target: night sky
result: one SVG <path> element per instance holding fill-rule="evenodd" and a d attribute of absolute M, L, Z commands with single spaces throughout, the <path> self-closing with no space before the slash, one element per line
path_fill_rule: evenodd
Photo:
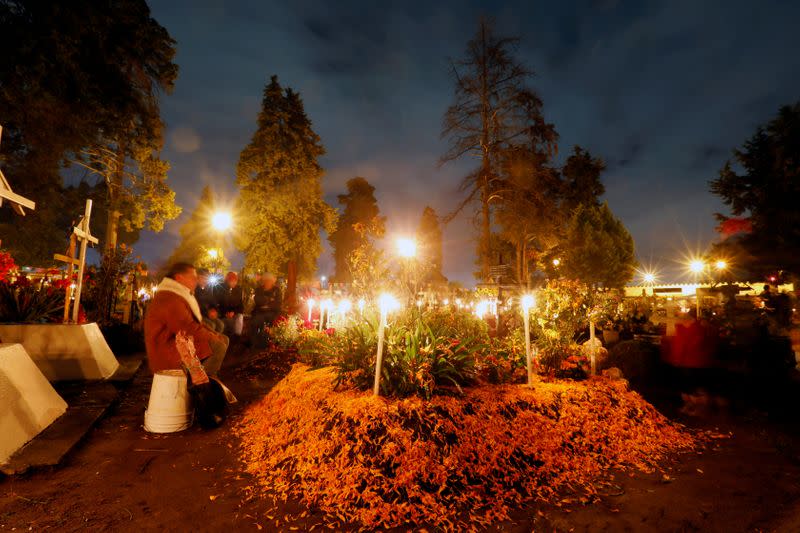
<path fill-rule="evenodd" d="M 681 278 L 675 259 L 690 249 L 699 249 L 715 237 L 713 213 L 723 208 L 707 187 L 734 147 L 739 145 L 782 106 L 800 99 L 800 56 L 797 45 L 800 2 L 587 1 L 583 2 L 402 2 L 204 1 L 151 1 L 153 15 L 177 41 L 180 74 L 174 93 L 162 99 L 162 112 L 168 127 L 164 157 L 173 163 L 169 180 L 186 215 L 193 209 L 203 185 L 210 184 L 231 203 L 236 196 L 235 167 L 239 153 L 253 134 L 263 87 L 273 73 L 303 96 L 307 112 L 328 153 L 323 159 L 325 196 L 333 206 L 347 179 L 359 174 L 376 186 L 380 208 L 388 218 L 388 235 L 414 230 L 426 203 L 443 215 L 457 204 L 456 185 L 473 161 L 436 168 L 445 145 L 439 138 L 442 115 L 454 96 L 447 58 L 460 58 L 481 14 L 495 16 L 499 34 L 522 37 L 517 57 L 537 73 L 532 83 L 543 99 L 546 119 L 554 123 L 560 135 L 560 163 L 578 143 L 607 162 L 605 199 L 633 234 L 640 261 L 660 267 L 665 279 Z M 473 284 L 474 240 L 469 216 L 463 216 L 445 228 L 444 270 L 449 278 Z M 182 217 L 160 234 L 144 233 L 136 249 L 153 265 L 167 256 L 175 244 Z M 332 259 L 329 253 L 320 258 L 320 274 L 332 274 Z"/>

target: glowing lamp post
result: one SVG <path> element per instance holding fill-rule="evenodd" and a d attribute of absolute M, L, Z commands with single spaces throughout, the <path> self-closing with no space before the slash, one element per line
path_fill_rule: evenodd
<path fill-rule="evenodd" d="M 228 231 L 232 225 L 232 217 L 230 213 L 226 212 L 215 212 L 212 217 L 212 225 L 217 231 L 222 232 Z"/>
<path fill-rule="evenodd" d="M 378 330 L 378 341 L 376 357 L 375 377 L 374 382 L 373 395 L 378 397 L 379 393 L 380 378 L 382 370 L 382 360 L 385 328 L 387 321 L 387 316 L 389 312 L 399 308 L 399 302 L 394 296 L 385 293 L 380 296 L 378 301 L 380 312 L 380 316 Z"/>
<path fill-rule="evenodd" d="M 699 278 L 701 274 L 705 271 L 706 265 L 703 260 L 695 259 L 690 261 L 689 266 L 689 270 L 695 275 L 697 286 L 695 290 L 696 302 L 696 318 L 698 321 L 701 317 L 701 297 L 699 291 Z"/>
<path fill-rule="evenodd" d="M 523 313 L 525 343 L 528 381 L 528 385 L 532 387 L 533 381 L 533 360 L 530 339 L 530 323 L 529 316 L 530 310 L 535 304 L 535 299 L 532 295 L 528 294 L 521 297 L 521 305 Z"/>
<path fill-rule="evenodd" d="M 396 242 L 397 250 L 399 256 L 406 259 L 410 259 L 415 257 L 417 252 L 417 244 L 414 239 L 404 237 L 402 238 L 398 238 Z"/>

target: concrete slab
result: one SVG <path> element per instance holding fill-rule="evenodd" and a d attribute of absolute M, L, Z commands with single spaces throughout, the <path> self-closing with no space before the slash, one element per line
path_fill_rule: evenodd
<path fill-rule="evenodd" d="M 66 411 L 67 405 L 63 398 L 59 395 L 29 356 L 21 344 L 0 344 L 0 464 L 7 462 L 11 456 L 49 426 Z"/>
<path fill-rule="evenodd" d="M 119 392 L 115 386 L 106 382 L 72 382 L 59 387 L 60 392 L 70 405 L 64 414 L 29 443 L 18 451 L 6 462 L 0 465 L 0 471 L 8 475 L 21 474 L 32 468 L 52 466 L 58 465 L 64 458 L 89 432 L 96 423 L 111 407 L 119 397 Z"/>
<path fill-rule="evenodd" d="M 50 381 L 93 380 L 109 378 L 118 370 L 119 364 L 96 323 L 87 324 L 0 324 L 0 338 L 4 342 L 21 343 L 41 371 Z"/>

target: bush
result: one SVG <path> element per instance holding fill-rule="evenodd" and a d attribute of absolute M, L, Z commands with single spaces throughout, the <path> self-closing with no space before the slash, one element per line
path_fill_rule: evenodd
<path fill-rule="evenodd" d="M 270 329 L 270 336 L 275 345 L 285 350 L 290 350 L 296 348 L 301 335 L 301 321 L 295 316 L 291 316 L 277 320 Z"/>
<path fill-rule="evenodd" d="M 63 317 L 64 304 L 65 296 L 63 292 L 50 288 L 38 288 L 31 285 L 21 286 L 4 283 L 0 283 L 0 322 L 36 323 L 60 321 Z"/>

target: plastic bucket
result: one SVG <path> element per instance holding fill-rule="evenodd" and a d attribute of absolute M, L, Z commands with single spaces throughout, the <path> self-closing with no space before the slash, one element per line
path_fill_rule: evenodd
<path fill-rule="evenodd" d="M 144 421 L 144 427 L 146 431 L 156 433 L 170 433 L 186 429 L 192 425 L 193 412 L 187 388 L 187 379 L 185 373 L 180 370 L 158 371 L 154 376 L 151 388 L 148 406 L 145 412 Z"/>

